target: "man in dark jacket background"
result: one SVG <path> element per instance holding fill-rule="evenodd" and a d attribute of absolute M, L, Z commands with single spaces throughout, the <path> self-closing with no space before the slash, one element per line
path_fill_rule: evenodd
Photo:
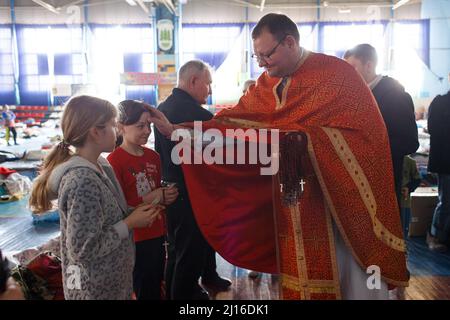
<path fill-rule="evenodd" d="M 203 277 L 201 283 L 210 288 L 221 291 L 227 289 L 231 284 L 230 280 L 219 277 L 216 271 L 215 251 L 209 245 L 204 238 L 196 222 L 189 199 L 181 166 L 173 163 L 171 153 L 176 143 L 166 138 L 155 127 L 155 147 L 161 158 L 163 180 L 177 184 L 179 195 L 175 202 L 167 208 L 167 222 L 169 245 L 169 251 L 166 273 L 167 298 L 177 300 L 204 300 L 209 298 L 207 293 L 198 285 L 199 276 Z M 200 60 L 193 60 L 186 63 L 180 68 L 178 76 L 178 85 L 167 99 L 159 105 L 158 109 L 174 124 L 197 121 L 208 121 L 214 116 L 200 105 L 207 103 L 207 99 L 211 92 L 211 76 L 208 66 Z"/>
<path fill-rule="evenodd" d="M 361 75 L 371 90 L 376 100 L 388 132 L 392 158 L 395 183 L 395 188 L 398 202 L 400 208 L 402 180 L 402 172 L 404 156 L 414 153 L 419 146 L 417 126 L 415 120 L 414 105 L 411 96 L 405 91 L 403 86 L 396 80 L 390 77 L 376 74 L 376 68 L 378 59 L 376 49 L 368 44 L 361 44 L 345 52 L 344 59 L 356 69 Z"/>
<path fill-rule="evenodd" d="M 432 102 L 428 111 L 428 131 L 430 135 L 430 149 L 428 171 L 438 174 L 438 185 L 439 201 L 435 210 L 430 233 L 427 238 L 427 242 L 430 250 L 442 252 L 447 251 L 448 248 L 445 243 L 449 242 L 450 234 L 450 91 L 444 95 L 438 95 Z M 449 83 L 450 81 L 450 72 L 449 74 Z"/>

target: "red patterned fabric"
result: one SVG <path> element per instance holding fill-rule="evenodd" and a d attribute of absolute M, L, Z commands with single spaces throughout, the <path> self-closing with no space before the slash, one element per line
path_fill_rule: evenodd
<path fill-rule="evenodd" d="M 204 124 L 204 128 L 267 128 L 303 132 L 308 136 L 308 153 L 303 159 L 306 183 L 305 191 L 297 206 L 286 208 L 281 203 L 278 182 L 274 176 L 272 194 L 261 183 L 271 184 L 268 179 L 243 175 L 246 168 L 215 165 L 183 165 L 190 197 L 196 217 L 205 236 L 215 249 L 231 262 L 244 267 L 261 271 L 278 270 L 282 275 L 282 298 L 311 299 L 339 298 L 340 294 L 333 233 L 333 221 L 356 261 L 363 270 L 372 265 L 379 266 L 384 280 L 391 284 L 405 286 L 408 280 L 404 245 L 394 188 L 394 183 L 387 131 L 372 94 L 362 79 L 350 65 L 340 59 L 312 52 L 287 82 L 280 100 L 276 94 L 276 88 L 282 79 L 270 78 L 265 72 L 234 108 L 220 112 L 214 119 Z M 275 218 L 264 222 L 251 219 L 252 214 L 263 215 L 257 208 L 272 198 Z M 262 241 L 261 234 L 271 235 L 275 232 L 275 252 L 270 254 L 264 269 L 258 267 L 264 252 L 269 253 L 274 244 Z M 239 243 L 231 242 L 236 237 Z"/>

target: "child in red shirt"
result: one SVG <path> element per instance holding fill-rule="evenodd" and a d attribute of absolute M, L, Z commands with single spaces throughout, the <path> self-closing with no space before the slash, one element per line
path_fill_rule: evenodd
<path fill-rule="evenodd" d="M 150 114 L 148 110 L 151 106 L 138 101 L 126 100 L 119 103 L 119 132 L 123 140 L 120 144 L 107 158 L 110 163 L 122 188 L 129 206 L 136 207 L 143 203 L 160 204 L 165 206 L 171 204 L 178 195 L 177 187 L 161 188 L 161 166 L 159 154 L 145 146 L 151 133 L 150 122 Z M 134 228 L 134 239 L 136 247 L 136 258 L 133 276 L 133 283 L 135 295 L 138 300 L 161 300 L 161 285 L 164 276 L 165 256 L 164 244 L 165 240 L 165 218 L 161 215 L 159 219 L 155 219 L 151 226 L 143 228 Z"/>

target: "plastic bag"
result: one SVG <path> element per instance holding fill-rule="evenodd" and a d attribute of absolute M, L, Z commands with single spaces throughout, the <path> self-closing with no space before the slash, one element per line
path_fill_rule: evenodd
<path fill-rule="evenodd" d="M 0 184 L 4 183 L 10 195 L 17 196 L 22 196 L 28 194 L 31 190 L 32 186 L 32 182 L 31 181 L 28 177 L 21 175 L 18 173 L 12 173 L 5 179 L 0 181 Z"/>

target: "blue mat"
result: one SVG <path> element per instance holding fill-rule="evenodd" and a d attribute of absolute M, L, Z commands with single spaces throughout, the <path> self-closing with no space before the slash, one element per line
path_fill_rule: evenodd
<path fill-rule="evenodd" d="M 450 252 L 442 253 L 433 252 L 429 250 L 424 237 L 412 237 L 407 240 L 408 256 L 407 255 L 408 268 L 411 274 L 417 276 L 450 276 Z"/>
<path fill-rule="evenodd" d="M 29 209 L 28 206 L 29 195 L 26 196 L 20 200 L 6 203 L 0 203 L 0 219 L 3 218 L 30 217 L 31 217 L 32 213 Z"/>

